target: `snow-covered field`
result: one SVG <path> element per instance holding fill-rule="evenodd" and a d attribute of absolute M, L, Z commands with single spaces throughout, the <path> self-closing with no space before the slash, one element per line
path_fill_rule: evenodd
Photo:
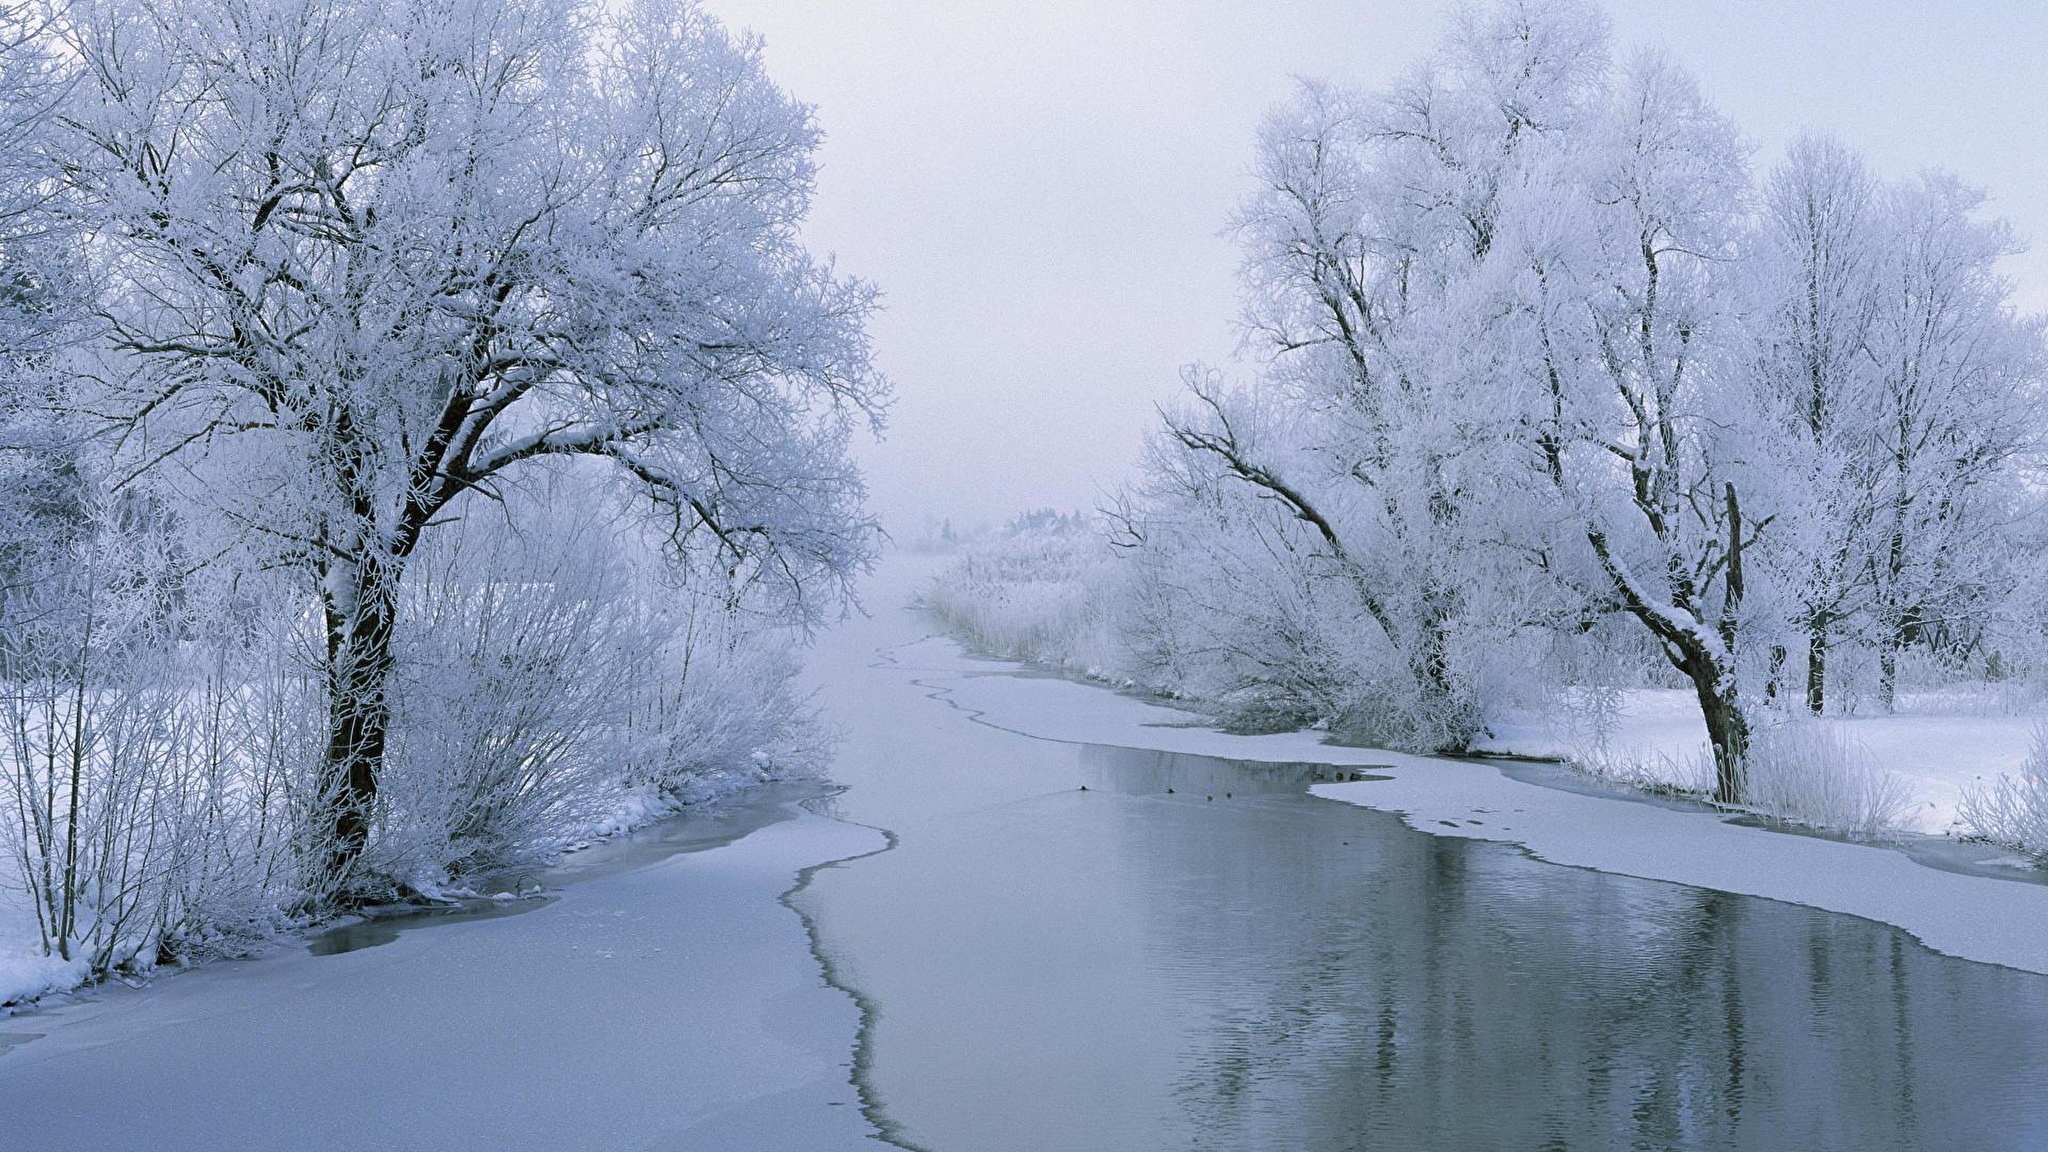
<path fill-rule="evenodd" d="M 1675 810 L 1619 798 L 1585 795 L 1518 781 L 1483 762 L 1445 760 L 1327 744 L 1313 731 L 1242 737 L 1207 728 L 1197 716 L 1067 680 L 1007 675 L 1008 665 L 962 658 L 951 641 L 934 638 L 897 658 L 933 673 L 923 681 L 989 725 L 1044 738 L 1275 762 L 1311 762 L 1367 769 L 1384 779 L 1316 785 L 1317 795 L 1401 813 L 1413 827 L 1431 834 L 1514 843 L 1551 862 L 1792 902 L 1894 924 L 1945 954 L 2048 974 L 2048 886 L 1945 871 L 1920 864 L 1896 849 L 1795 835 L 1734 823 L 1714 812 Z M 1909 716 L 1846 722 L 1859 740 L 1889 738 L 1928 775 L 1913 778 L 1928 796 L 1969 778 L 1943 756 L 1942 742 L 1968 732 L 1970 749 L 2004 747 L 2015 763 L 2031 725 L 2025 718 Z M 1683 727 L 1675 710 L 1644 707 L 1627 718 L 1640 735 L 1680 739 Z M 2002 744 L 1986 741 L 1978 733 L 1983 725 L 2000 726 Z M 1969 763 L 1990 767 L 1994 752 L 1971 751 Z M 1986 860 L 2005 855 L 1987 846 Z"/>
<path fill-rule="evenodd" d="M 1906 831 L 1949 835 L 1965 831 L 1957 811 L 1967 786 L 2017 772 L 2031 745 L 2033 730 L 2044 718 L 2039 712 L 2008 713 L 1986 706 L 1973 713 L 1969 702 L 1933 697 L 1907 697 L 1900 712 L 1889 715 L 1831 717 L 1820 724 L 1849 742 L 1875 770 L 1895 774 L 1907 788 L 1909 799 L 1900 827 Z M 1696 699 L 1690 691 L 1641 689 L 1624 693 L 1610 726 L 1602 733 L 1585 719 L 1569 716 L 1516 715 L 1489 725 L 1489 735 L 1477 745 L 1484 752 L 1578 760 L 1596 752 L 1607 761 L 1627 765 L 1645 776 L 1686 788 L 1702 785 L 1687 770 L 1703 762 L 1709 746 Z"/>

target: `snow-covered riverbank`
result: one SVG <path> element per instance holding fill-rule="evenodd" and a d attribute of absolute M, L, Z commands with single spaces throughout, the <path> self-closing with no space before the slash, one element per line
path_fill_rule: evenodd
<path fill-rule="evenodd" d="M 1995 700 L 1926 695 L 1905 697 L 1895 714 L 1832 716 L 1818 724 L 1850 745 L 1873 770 L 1894 774 L 1903 786 L 1906 799 L 1899 824 L 1900 830 L 1931 835 L 1951 835 L 1968 832 L 1959 812 L 1966 789 L 2019 772 L 2043 717 L 2037 710 L 2013 711 L 2000 708 Z M 1709 759 L 1707 736 L 1696 698 L 1690 691 L 1639 689 L 1623 693 L 1606 731 L 1595 731 L 1587 720 L 1569 716 L 1518 715 L 1495 721 L 1477 747 L 1481 752 L 1561 759 L 1581 758 L 1596 747 L 1602 756 L 1671 785 L 1700 789 L 1709 782 L 1684 775 Z"/>
<path fill-rule="evenodd" d="M 1273 762 L 1311 762 L 1371 771 L 1388 779 L 1315 785 L 1317 795 L 1401 813 L 1415 828 L 1437 835 L 1510 842 L 1553 862 L 1788 901 L 1894 924 L 1945 954 L 2048 974 L 2048 886 L 1959 874 L 1919 865 L 1895 849 L 1830 841 L 1730 823 L 1716 813 L 1679 811 L 1617 798 L 1584 795 L 1517 781 L 1493 766 L 1325 744 L 1315 732 L 1240 737 L 1215 731 L 1190 714 L 1059 678 L 1010 674 L 1016 666 L 965 658 L 951 641 L 935 638 L 896 654 L 901 661 L 928 670 L 923 682 L 944 691 L 949 701 L 997 727 L 1043 738 Z M 1987 846 L 1987 859 L 2005 855 Z"/>

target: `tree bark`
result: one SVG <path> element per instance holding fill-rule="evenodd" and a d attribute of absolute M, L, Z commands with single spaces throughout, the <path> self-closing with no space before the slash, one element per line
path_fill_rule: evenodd
<path fill-rule="evenodd" d="M 1817 717 L 1825 713 L 1825 678 L 1830 639 L 1830 621 L 1825 613 L 1817 613 L 1809 620 L 1806 691 L 1806 707 L 1811 714 Z"/>
<path fill-rule="evenodd" d="M 331 594 L 326 599 L 328 723 L 324 781 L 333 823 L 323 879 L 345 904 L 349 880 L 367 842 L 390 725 L 389 681 L 395 664 L 394 635 L 396 608 L 394 581 L 377 565 L 369 565 L 357 579 L 353 604 L 339 602 Z"/>
<path fill-rule="evenodd" d="M 1886 635 L 1880 646 L 1879 661 L 1880 668 L 1879 689 L 1880 706 L 1889 714 L 1896 709 L 1896 690 L 1898 655 L 1903 645 L 1894 635 Z"/>
<path fill-rule="evenodd" d="M 1709 669 L 1689 672 L 1695 686 L 1715 759 L 1714 799 L 1721 804 L 1737 804 L 1743 800 L 1746 789 L 1746 764 L 1750 741 L 1749 723 L 1735 691 L 1731 688 L 1720 690 L 1718 675 Z"/>
<path fill-rule="evenodd" d="M 1466 751 L 1472 743 L 1475 726 L 1469 699 L 1458 683 L 1451 666 L 1450 629 L 1453 612 L 1449 594 L 1435 580 L 1430 580 L 1424 590 L 1424 609 L 1418 624 L 1418 643 L 1410 665 L 1422 688 L 1424 706 L 1435 729 L 1432 738 L 1436 751 L 1454 753 Z"/>

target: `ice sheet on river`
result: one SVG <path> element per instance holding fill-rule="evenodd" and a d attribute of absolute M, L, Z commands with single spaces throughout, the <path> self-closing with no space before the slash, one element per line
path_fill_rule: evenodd
<path fill-rule="evenodd" d="M 293 1149 L 732 1148 L 810 1150 L 871 1146 L 848 1071 L 858 1012 L 849 997 L 824 985 L 798 918 L 777 902 L 802 867 L 875 849 L 882 839 L 873 831 L 802 812 L 725 846 L 575 885 L 566 898 L 518 916 L 411 931 L 390 944 L 333 956 L 279 955 L 248 964 L 220 963 L 135 993 L 116 987 L 53 1010 L 0 1020 L 0 1033 L 49 1033 L 0 1053 L 0 1148 L 75 1150 L 156 1148 Z"/>
<path fill-rule="evenodd" d="M 1550 862 L 1783 900 L 1900 926 L 1938 952 L 2048 974 L 2048 887 L 1931 869 L 1890 848 L 1843 843 L 1732 824 L 1715 813 L 1671 810 L 1624 799 L 1582 795 L 1509 779 L 1491 764 L 1441 760 L 1325 744 L 1315 732 L 1238 737 L 1203 727 L 1196 716 L 1097 688 L 1051 677 L 1003 674 L 1010 666 L 962 658 L 948 641 L 933 639 L 891 653 L 900 666 L 923 670 L 920 680 L 987 724 L 1036 737 L 1252 760 L 1371 767 L 1389 780 L 1314 785 L 1317 795 L 1401 813 L 1414 828 L 1434 834 L 1515 843 Z"/>

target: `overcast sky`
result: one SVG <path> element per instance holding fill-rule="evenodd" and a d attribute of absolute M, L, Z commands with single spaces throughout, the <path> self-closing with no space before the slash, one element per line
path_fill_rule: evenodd
<path fill-rule="evenodd" d="M 765 37 L 768 71 L 794 96 L 814 104 L 827 136 L 809 242 L 884 291 L 886 312 L 872 325 L 879 364 L 897 387 L 887 439 L 860 449 L 878 512 L 898 536 L 913 535 L 926 515 L 972 524 L 1036 507 L 1085 508 L 1125 474 L 1158 402 L 1175 394 L 1181 365 L 1198 360 L 1233 367 L 1236 254 L 1218 229 L 1244 193 L 1255 124 L 1303 76 L 1377 87 L 1430 49 L 1451 5 L 1430 0 L 1133 0 L 705 0 L 711 13 Z M 2023 306 L 2048 311 L 2048 5 L 2036 0 L 1614 0 L 1607 4 L 1619 45 L 1659 44 L 1685 63 L 1756 144 L 1761 168 L 1803 127 L 1833 131 L 1889 175 L 1944 166 L 1991 190 L 1993 207 L 2041 249 L 2009 263 Z"/>

